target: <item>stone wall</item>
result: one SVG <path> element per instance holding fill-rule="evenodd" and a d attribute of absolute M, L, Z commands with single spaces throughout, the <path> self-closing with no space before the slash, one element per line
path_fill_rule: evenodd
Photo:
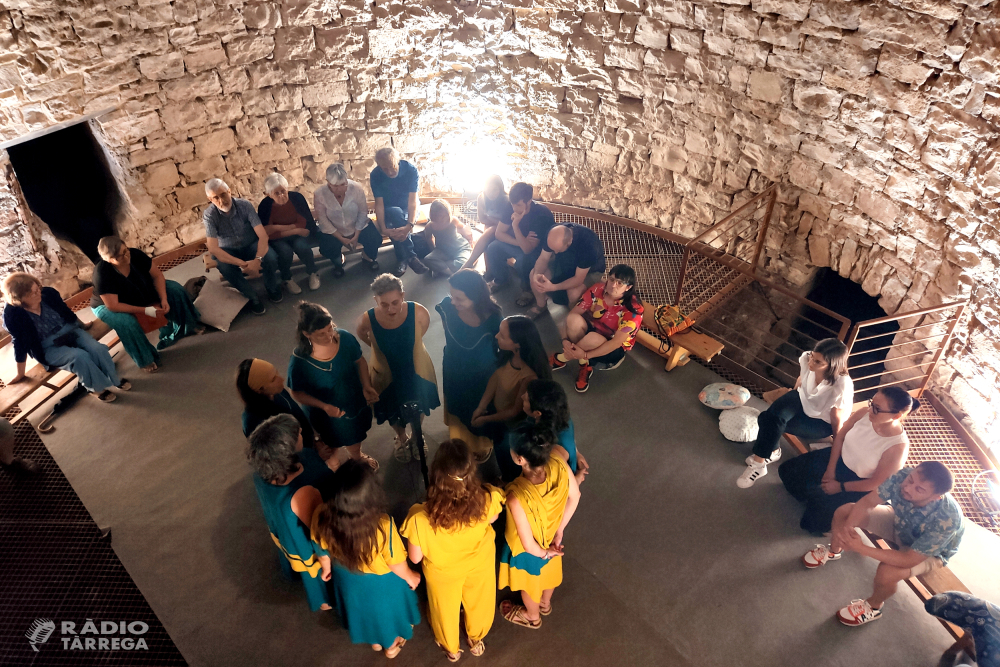
<path fill-rule="evenodd" d="M 861 284 L 892 313 L 969 297 L 973 304 L 934 382 L 971 414 L 980 434 L 1000 430 L 996 410 L 989 405 L 1000 375 L 1000 305 L 994 276 L 1000 253 L 997 213 L 1000 190 L 1000 3 L 986 0 L 719 0 L 515 0 L 510 2 L 313 0 L 214 3 L 208 0 L 0 0 L 0 137 L 9 138 L 111 106 L 118 109 L 96 121 L 105 144 L 125 167 L 121 181 L 135 211 L 120 227 L 126 239 L 158 254 L 203 236 L 199 216 L 205 178 L 222 175 L 238 193 L 257 200 L 266 173 L 279 169 L 295 187 L 314 188 L 328 163 L 341 159 L 360 180 L 371 167 L 373 150 L 390 143 L 419 164 L 427 192 L 470 189 L 489 171 L 532 180 L 544 198 L 607 210 L 690 236 L 723 217 L 736 200 L 773 182 L 781 183 L 779 217 L 768 238 L 767 269 L 795 286 L 806 284 L 815 267 L 830 266 Z M 60 263 L 22 228 L 30 223 L 0 184 L 0 233 L 15 246 L 0 255 L 0 270 L 26 265 L 43 274 Z"/>

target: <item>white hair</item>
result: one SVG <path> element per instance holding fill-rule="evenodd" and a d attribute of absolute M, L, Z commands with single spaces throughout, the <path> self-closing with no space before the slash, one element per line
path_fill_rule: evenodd
<path fill-rule="evenodd" d="M 398 162 L 398 155 L 395 149 L 391 147 L 384 147 L 377 150 L 375 154 L 375 160 L 378 165 L 386 161 L 390 161 L 394 163 Z"/>
<path fill-rule="evenodd" d="M 230 190 L 229 186 L 221 178 L 212 178 L 206 182 L 205 187 L 206 195 L 210 196 L 217 193 Z"/>
<path fill-rule="evenodd" d="M 342 185 L 348 181 L 348 175 L 346 169 L 342 163 L 334 163 L 327 168 L 325 173 L 326 181 L 331 185 Z"/>
<path fill-rule="evenodd" d="M 285 177 L 284 178 L 281 174 L 276 172 L 269 175 L 264 182 L 264 190 L 266 195 L 270 196 L 274 190 L 280 187 L 284 187 L 287 191 L 288 183 Z"/>

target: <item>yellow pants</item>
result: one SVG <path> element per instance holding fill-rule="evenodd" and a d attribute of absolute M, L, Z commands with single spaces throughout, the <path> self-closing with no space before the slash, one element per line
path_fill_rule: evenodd
<path fill-rule="evenodd" d="M 425 566 L 424 571 L 427 583 L 429 603 L 429 621 L 437 643 L 450 653 L 457 653 L 460 649 L 459 637 L 460 609 L 465 607 L 465 627 L 471 646 L 485 637 L 491 628 L 494 619 L 496 602 L 496 575 L 494 567 L 495 549 L 490 548 L 480 562 L 484 565 L 469 572 L 439 571 Z"/>

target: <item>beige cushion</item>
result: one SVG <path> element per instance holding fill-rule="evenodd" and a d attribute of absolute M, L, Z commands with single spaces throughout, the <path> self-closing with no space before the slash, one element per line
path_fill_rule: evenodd
<path fill-rule="evenodd" d="M 222 285 L 218 280 L 210 279 L 205 282 L 194 305 L 201 315 L 201 322 L 223 331 L 228 331 L 233 320 L 249 300 L 236 289 Z"/>

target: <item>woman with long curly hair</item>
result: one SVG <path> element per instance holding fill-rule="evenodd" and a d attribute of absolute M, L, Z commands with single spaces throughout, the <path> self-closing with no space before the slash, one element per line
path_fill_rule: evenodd
<path fill-rule="evenodd" d="M 339 469 L 337 475 L 338 487 L 330 498 L 313 513 L 310 536 L 321 567 L 322 581 L 334 581 L 334 597 L 339 616 L 353 643 L 370 644 L 375 651 L 384 651 L 387 658 L 394 658 L 413 633 L 413 627 L 421 621 L 415 591 L 420 581 L 420 574 L 411 570 L 406 561 L 406 552 L 393 520 L 387 513 L 387 503 L 383 489 L 371 468 L 356 460 L 348 460 Z"/>
<path fill-rule="evenodd" d="M 422 564 L 427 581 L 431 624 L 437 643 L 446 651 L 451 662 L 457 661 L 462 653 L 459 647 L 460 609 L 465 608 L 465 626 L 471 653 L 480 657 L 486 648 L 482 640 L 490 630 L 494 618 L 496 590 L 495 553 L 495 534 L 491 525 L 498 517 L 504 501 L 504 491 L 482 482 L 477 473 L 476 462 L 468 446 L 462 440 L 454 439 L 442 443 L 436 453 L 430 471 L 430 485 L 426 502 L 412 507 L 402 527 L 402 535 L 407 538 L 410 561 Z"/>

